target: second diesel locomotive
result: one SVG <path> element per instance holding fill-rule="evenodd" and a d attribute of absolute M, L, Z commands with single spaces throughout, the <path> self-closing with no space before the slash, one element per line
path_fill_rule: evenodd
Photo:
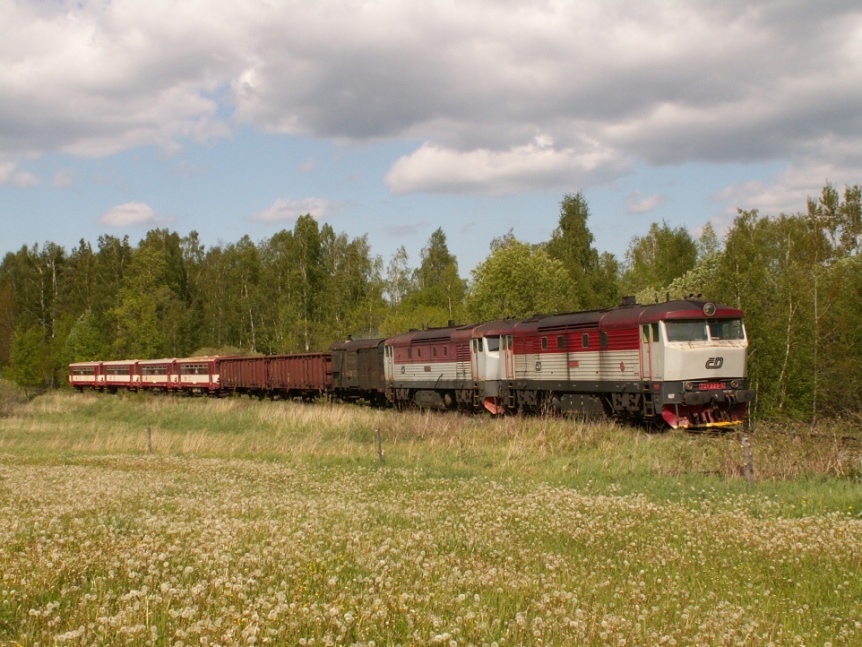
<path fill-rule="evenodd" d="M 344 400 L 363 400 L 379 405 L 444 409 L 487 410 L 494 414 L 547 411 L 573 415 L 608 416 L 690 429 L 737 425 L 745 419 L 748 405 L 756 397 L 747 382 L 747 342 L 742 311 L 698 299 L 686 299 L 651 305 L 624 304 L 616 308 L 412 331 L 386 339 L 349 340 L 331 345 L 329 352 L 257 357 L 228 357 L 79 363 L 70 365 L 70 383 L 74 388 L 116 391 L 120 389 L 221 394 L 234 393 L 285 398 L 327 395 Z"/>

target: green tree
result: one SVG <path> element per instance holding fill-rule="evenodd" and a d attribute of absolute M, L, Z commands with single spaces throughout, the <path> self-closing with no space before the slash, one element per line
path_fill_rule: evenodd
<path fill-rule="evenodd" d="M 180 346 L 179 329 L 183 304 L 170 287 L 170 271 L 165 252 L 156 245 L 146 245 L 135 252 L 126 277 L 118 296 L 118 304 L 110 311 L 116 331 L 113 347 L 114 354 L 118 357 L 131 357 L 143 359 L 168 356 L 183 356 L 187 349 Z"/>
<path fill-rule="evenodd" d="M 697 249 L 697 261 L 695 266 L 666 285 L 659 288 L 647 288 L 640 291 L 636 296 L 639 303 L 650 303 L 669 294 L 673 298 L 681 298 L 691 295 L 702 295 L 707 298 L 715 298 L 714 289 L 721 266 L 722 251 L 720 242 L 711 224 L 707 224 L 696 243 Z"/>
<path fill-rule="evenodd" d="M 8 363 L 11 353 L 12 339 L 15 331 L 16 311 L 17 305 L 15 301 L 12 284 L 4 280 L 0 280 L 0 369 Z"/>
<path fill-rule="evenodd" d="M 409 293 L 411 286 L 411 278 L 409 266 L 409 258 L 405 248 L 402 244 L 396 251 L 387 267 L 385 287 L 385 293 L 388 301 L 392 309 L 397 312 L 401 304 Z"/>
<path fill-rule="evenodd" d="M 445 234 L 441 227 L 431 234 L 427 245 L 422 250 L 420 256 L 420 265 L 414 272 L 415 291 L 406 299 L 414 307 L 419 305 L 439 308 L 445 310 L 449 319 L 455 319 L 461 314 L 466 290 L 466 282 L 459 277 L 457 259 L 449 252 Z"/>
<path fill-rule="evenodd" d="M 66 338 L 65 347 L 64 362 L 69 363 L 85 361 L 93 361 L 103 359 L 110 353 L 110 346 L 106 344 L 103 333 L 99 326 L 96 318 L 91 310 L 87 310 L 79 316 Z"/>
<path fill-rule="evenodd" d="M 649 289 L 657 291 L 695 267 L 698 252 L 696 243 L 683 227 L 673 228 L 664 221 L 661 226 L 654 222 L 645 236 L 633 238 L 626 253 L 626 265 L 622 280 L 624 290 L 630 295 Z"/>
<path fill-rule="evenodd" d="M 18 328 L 13 336 L 10 361 L 5 371 L 5 375 L 25 390 L 25 394 L 29 395 L 33 392 L 49 386 L 52 374 L 50 341 L 46 336 L 44 331 L 38 324 L 24 328 Z"/>
<path fill-rule="evenodd" d="M 464 302 L 467 282 L 460 277 L 456 257 L 449 252 L 445 234 L 441 227 L 431 234 L 427 245 L 422 250 L 420 256 L 420 266 L 413 271 L 409 279 L 406 249 L 400 248 L 390 263 L 385 289 L 389 299 L 389 311 L 380 327 L 381 333 L 387 335 L 402 332 L 409 329 L 445 326 L 451 321 L 462 321 L 465 315 Z"/>
<path fill-rule="evenodd" d="M 467 301 L 468 312 L 474 321 L 510 318 L 525 318 L 538 313 L 550 313 L 564 311 L 571 304 L 570 294 L 575 288 L 567 269 L 559 259 L 553 258 L 541 248 L 536 248 L 517 240 L 511 233 L 493 242 L 491 255 L 473 270 L 473 277 Z"/>
<path fill-rule="evenodd" d="M 716 299 L 745 310 L 747 331 L 751 340 L 750 355 L 750 375 L 759 392 L 758 405 L 763 413 L 804 417 L 811 414 L 813 375 L 812 301 L 809 286 L 811 276 L 809 233 L 805 221 L 801 217 L 782 215 L 773 219 L 762 217 L 756 211 L 740 212 L 728 234 L 713 288 Z"/>
<path fill-rule="evenodd" d="M 834 416 L 844 415 L 848 413 L 857 414 L 862 408 L 862 373 L 858 370 L 862 360 L 862 310 L 859 306 L 862 301 L 862 256 L 853 254 L 840 259 L 830 267 L 826 285 L 834 290 L 831 307 L 824 311 L 820 329 L 823 333 L 821 348 L 822 359 L 819 363 L 820 370 L 818 384 L 820 391 L 821 408 L 824 413 Z"/>
<path fill-rule="evenodd" d="M 547 253 L 562 262 L 576 288 L 571 294 L 568 310 L 590 309 L 617 305 L 619 296 L 618 275 L 618 265 L 614 256 L 608 253 L 600 255 L 594 246 L 594 237 L 587 224 L 590 216 L 588 204 L 582 193 L 565 195 L 560 206 L 560 214 L 558 224 L 546 246 Z"/>

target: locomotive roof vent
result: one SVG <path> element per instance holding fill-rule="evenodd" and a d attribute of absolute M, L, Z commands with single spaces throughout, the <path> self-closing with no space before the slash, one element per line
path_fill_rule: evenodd
<path fill-rule="evenodd" d="M 633 306 L 637 304 L 636 296 L 623 296 L 621 302 L 621 307 L 629 306 Z"/>

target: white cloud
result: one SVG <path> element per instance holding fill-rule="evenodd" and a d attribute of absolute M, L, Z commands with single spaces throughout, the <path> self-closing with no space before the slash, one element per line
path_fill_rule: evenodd
<path fill-rule="evenodd" d="M 614 176 L 623 164 L 612 151 L 595 144 L 586 144 L 579 150 L 572 148 L 554 149 L 552 140 L 544 135 L 536 138 L 532 143 L 499 151 L 486 149 L 460 151 L 427 142 L 416 151 L 398 160 L 386 176 L 386 182 L 392 192 L 398 194 L 420 191 L 458 193 L 479 193 L 500 195 L 538 188 L 551 188 L 587 182 L 600 182 L 603 176 Z"/>
<path fill-rule="evenodd" d="M 862 177 L 862 167 L 840 167 L 828 164 L 793 164 L 770 180 L 755 180 L 732 185 L 711 197 L 714 201 L 728 205 L 724 215 L 730 219 L 737 215 L 737 208 L 745 210 L 757 210 L 763 215 L 776 216 L 780 214 L 790 214 L 805 211 L 808 197 L 817 199 L 826 183 L 831 182 L 842 194 L 846 185 L 859 184 Z"/>
<path fill-rule="evenodd" d="M 53 181 L 53 185 L 57 188 L 68 188 L 74 183 L 75 175 L 73 170 L 69 169 L 62 169 L 55 174 Z"/>
<path fill-rule="evenodd" d="M 32 187 L 39 184 L 38 178 L 32 173 L 18 169 L 16 164 L 12 163 L 0 163 L 0 186 L 7 185 L 21 187 Z"/>
<path fill-rule="evenodd" d="M 643 214 L 651 212 L 667 200 L 667 196 L 659 194 L 643 197 L 638 191 L 634 191 L 627 196 L 626 201 L 626 212 L 632 214 Z"/>
<path fill-rule="evenodd" d="M 127 0 L 109 3 L 85 0 L 80 3 L 2 3 L 0 17 L 5 27 L 0 52 L 0 87 L 4 87 L 4 99 L 0 108 L 0 150 L 22 154 L 61 151 L 83 156 L 101 156 L 143 145 L 156 145 L 172 151 L 184 137 L 199 140 L 223 136 L 229 131 L 218 115 L 219 105 L 211 94 L 225 85 L 240 68 L 238 53 L 234 50 L 241 24 L 232 22 L 231 2 L 211 13 L 209 3 L 197 1 L 179 3 L 157 0 L 143 4 Z"/>
<path fill-rule="evenodd" d="M 249 218 L 254 221 L 269 223 L 291 223 L 296 221 L 300 216 L 308 214 L 319 220 L 325 216 L 330 206 L 326 199 L 312 197 L 299 200 L 292 200 L 280 198 L 267 208 Z"/>
<path fill-rule="evenodd" d="M 626 171 L 630 159 L 652 164 L 781 160 L 862 167 L 862 10 L 857 3 L 791 3 L 769 0 L 752 4 L 647 0 L 636 5 L 619 0 L 598 3 L 466 1 L 356 3 L 352 0 L 256 3 L 227 0 L 83 1 L 75 3 L 2 2 L 0 19 L 5 28 L 0 50 L 0 150 L 19 157 L 55 151 L 84 156 L 102 156 L 142 146 L 157 146 L 172 154 L 187 140 L 206 141 L 228 136 L 237 122 L 277 133 L 363 143 L 396 138 L 429 142 L 395 162 L 386 179 L 393 191 L 472 192 L 491 194 L 600 183 Z M 16 183 L 34 181 L 18 172 Z"/>
<path fill-rule="evenodd" d="M 144 203 L 125 203 L 116 206 L 105 212 L 98 220 L 98 224 L 111 227 L 143 227 L 158 226 L 164 221 L 158 217 L 153 209 L 148 205 Z"/>

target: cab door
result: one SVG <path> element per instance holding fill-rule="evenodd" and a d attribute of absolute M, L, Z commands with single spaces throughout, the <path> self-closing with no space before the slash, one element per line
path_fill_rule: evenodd
<path fill-rule="evenodd" d="M 503 335 L 501 338 L 501 361 L 503 364 L 503 376 L 507 379 L 513 379 L 515 374 L 514 363 L 513 335 Z"/>
<path fill-rule="evenodd" d="M 485 379 L 485 356 L 484 351 L 483 338 L 479 337 L 471 339 L 471 361 L 472 379 L 475 381 L 480 381 Z"/>
<path fill-rule="evenodd" d="M 640 345 L 640 376 L 642 380 L 663 380 L 664 359 L 663 346 L 661 336 L 661 328 L 659 322 L 653 322 L 652 324 L 641 324 Z"/>

